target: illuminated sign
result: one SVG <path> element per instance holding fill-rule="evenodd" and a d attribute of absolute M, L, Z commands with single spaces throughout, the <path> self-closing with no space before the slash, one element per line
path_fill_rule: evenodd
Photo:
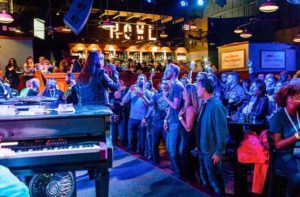
<path fill-rule="evenodd" d="M 157 39 L 153 34 L 153 26 L 151 25 L 138 25 L 140 24 L 132 25 L 126 22 L 123 26 L 123 29 L 121 29 L 120 23 L 115 22 L 115 27 L 110 28 L 110 38 L 113 39 L 119 39 L 120 37 L 120 35 L 116 32 L 123 32 L 124 36 L 124 38 L 128 40 L 132 39 L 132 36 L 134 32 L 136 35 L 137 40 L 145 40 L 146 38 L 150 41 L 156 41 Z M 148 35 L 146 34 L 147 32 L 148 34 Z M 135 25 L 135 29 L 134 27 Z M 148 33 L 147 31 L 148 29 Z"/>
<path fill-rule="evenodd" d="M 241 69 L 245 67 L 245 51 L 243 50 L 238 50 L 240 51 L 225 52 L 221 53 L 221 69 Z"/>
<path fill-rule="evenodd" d="M 281 68 L 281 69 L 285 68 L 286 61 L 285 52 L 286 51 L 261 51 L 261 68 L 270 69 L 277 69 Z"/>

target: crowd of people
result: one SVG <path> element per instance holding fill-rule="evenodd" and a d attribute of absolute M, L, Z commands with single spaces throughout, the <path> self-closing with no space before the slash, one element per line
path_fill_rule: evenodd
<path fill-rule="evenodd" d="M 48 80 L 44 91 L 38 92 L 39 83 L 31 74 L 30 68 L 35 67 L 31 58 L 27 59 L 23 69 L 28 79 L 25 89 L 21 91 L 21 95 L 32 96 L 39 95 L 56 98 L 62 102 L 78 104 L 97 104 L 109 106 L 113 112 L 110 123 L 112 138 L 113 143 L 139 155 L 159 165 L 161 158 L 159 148 L 161 141 L 164 141 L 175 175 L 189 181 L 196 181 L 196 177 L 199 176 L 201 184 L 210 188 L 217 194 L 224 195 L 225 189 L 222 171 L 222 158 L 226 152 L 226 144 L 230 139 L 228 121 L 239 121 L 241 116 L 245 122 L 249 118 L 254 121 L 261 122 L 264 127 L 269 128 L 275 142 L 275 146 L 280 152 L 277 163 L 279 168 L 283 168 L 288 181 L 288 191 L 292 196 L 299 191 L 300 181 L 299 160 L 293 157 L 294 148 L 300 138 L 300 122 L 299 118 L 300 104 L 300 89 L 299 74 L 292 78 L 287 71 L 283 71 L 276 75 L 272 73 L 266 74 L 261 73 L 248 79 L 241 80 L 238 72 L 227 72 L 217 73 L 215 69 L 209 69 L 205 72 L 199 72 L 193 81 L 191 72 L 194 66 L 193 61 L 184 73 L 180 73 L 180 66 L 170 62 L 161 70 L 164 74 L 157 89 L 152 86 L 153 71 L 149 80 L 143 72 L 138 72 L 136 83 L 127 88 L 120 78 L 115 63 L 105 63 L 104 55 L 97 52 L 91 52 L 81 70 L 78 81 L 69 69 L 66 74 L 66 82 L 71 86 L 65 94 L 57 88 L 56 81 L 52 79 Z M 7 68 L 7 77 L 10 76 L 10 85 L 13 89 L 13 75 L 8 75 L 12 69 L 17 70 L 15 60 L 11 59 Z M 3 95 L 10 95 L 8 85 L 2 82 Z M 66 62 L 62 62 L 58 68 L 52 69 L 65 72 Z"/>
<path fill-rule="evenodd" d="M 157 91 L 151 86 L 152 82 L 142 73 L 138 75 L 136 83 L 127 88 L 121 82 L 119 89 L 111 95 L 111 104 L 114 114 L 111 120 L 111 130 L 113 142 L 127 148 L 128 151 L 134 152 L 159 165 L 160 160 L 159 149 L 160 141 L 164 141 L 175 174 L 189 181 L 195 181 L 195 175 L 199 175 L 201 184 L 210 188 L 216 193 L 223 195 L 225 191 L 222 173 L 222 158 L 226 152 L 226 145 L 231 139 L 228 122 L 233 121 L 248 121 L 260 123 L 261 127 L 245 127 L 243 133 L 255 129 L 258 134 L 263 129 L 269 129 L 280 154 L 276 163 L 276 168 L 285 169 L 284 174 L 288 181 L 288 193 L 292 196 L 299 194 L 300 178 L 298 169 L 300 165 L 299 160 L 293 157 L 291 151 L 297 143 L 300 138 L 298 133 L 300 128 L 299 114 L 300 104 L 300 83 L 299 72 L 293 78 L 288 72 L 283 71 L 276 75 L 272 73 L 266 74 L 261 73 L 256 76 L 251 75 L 249 79 L 241 80 L 238 72 L 230 72 L 216 73 L 211 69 L 206 72 L 198 72 L 194 82 L 188 72 L 179 79 L 180 69 L 178 65 L 171 63 L 166 66 L 163 77 Z M 292 116 L 284 115 L 285 110 Z M 198 161 L 195 161 L 194 156 L 198 157 Z"/>

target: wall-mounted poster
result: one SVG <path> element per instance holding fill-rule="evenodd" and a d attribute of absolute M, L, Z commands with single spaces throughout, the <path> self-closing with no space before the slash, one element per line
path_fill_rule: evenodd
<path fill-rule="evenodd" d="M 221 70 L 229 70 L 240 69 L 244 69 L 245 67 L 245 50 L 238 50 L 240 51 L 225 52 L 221 53 Z"/>
<path fill-rule="evenodd" d="M 261 68 L 264 69 L 285 69 L 286 65 L 285 66 L 286 62 L 285 51 L 261 51 Z"/>

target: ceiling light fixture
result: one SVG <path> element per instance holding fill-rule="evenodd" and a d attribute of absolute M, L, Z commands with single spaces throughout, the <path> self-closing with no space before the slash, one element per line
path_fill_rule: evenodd
<path fill-rule="evenodd" d="M 240 34 L 240 38 L 241 37 L 246 39 L 252 37 L 252 33 L 246 29 Z"/>
<path fill-rule="evenodd" d="M 293 39 L 293 42 L 298 43 L 300 43 L 300 34 L 296 34 L 298 35 Z"/>
<path fill-rule="evenodd" d="M 107 16 L 105 21 L 102 22 L 100 26 L 102 29 L 106 30 L 110 30 L 110 29 L 115 27 L 115 26 L 110 20 L 108 16 Z M 106 9 L 108 12 L 108 0 L 106 0 Z"/>
<path fill-rule="evenodd" d="M 168 34 L 167 34 L 163 31 L 160 35 L 161 38 L 167 38 L 168 36 Z"/>
<path fill-rule="evenodd" d="M 287 0 L 287 2 L 288 2 L 295 5 L 299 5 L 300 4 L 300 0 Z"/>
<path fill-rule="evenodd" d="M 111 22 L 109 18 L 108 18 L 104 21 L 103 21 L 100 27 L 105 30 L 110 30 L 110 29 L 115 27 L 115 25 Z"/>
<path fill-rule="evenodd" d="M 0 14 L 0 23 L 8 24 L 13 22 L 14 20 L 12 16 L 8 13 L 7 13 L 5 9 L 4 8 Z"/>
<path fill-rule="evenodd" d="M 261 12 L 270 13 L 277 11 L 279 8 L 279 6 L 275 3 L 270 0 L 266 0 L 266 2 L 262 3 L 259 8 L 259 9 Z"/>
<path fill-rule="evenodd" d="M 243 30 L 239 27 L 238 27 L 234 29 L 234 33 L 239 34 L 243 32 Z"/>
<path fill-rule="evenodd" d="M 194 22 L 191 22 L 190 26 L 190 30 L 196 30 L 197 28 L 197 24 L 196 26 Z"/>

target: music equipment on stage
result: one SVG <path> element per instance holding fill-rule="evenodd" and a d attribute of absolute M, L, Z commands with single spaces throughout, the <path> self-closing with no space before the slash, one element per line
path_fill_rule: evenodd
<path fill-rule="evenodd" d="M 95 178 L 96 196 L 108 196 L 109 173 L 108 169 L 112 167 L 112 147 L 111 143 L 106 135 L 110 129 L 105 127 L 107 121 L 112 113 L 108 107 L 104 106 L 99 106 L 91 105 L 89 106 L 75 106 L 75 112 L 71 113 L 64 113 L 60 114 L 56 111 L 52 110 L 44 114 L 30 115 L 18 115 L 6 117 L 0 115 L 0 134 L 1 146 L 5 148 L 9 148 L 13 150 L 13 154 L 6 156 L 0 155 L 0 165 L 7 166 L 16 176 L 30 176 L 34 175 L 30 185 L 30 191 L 33 196 L 41 196 L 32 194 L 42 193 L 49 197 L 56 196 L 72 196 L 72 189 L 75 185 L 72 176 L 66 172 L 71 171 L 88 170 L 94 174 Z M 68 195 L 56 195 L 58 191 L 67 191 Z M 62 190 L 57 187 L 62 181 L 66 187 Z"/>
<path fill-rule="evenodd" d="M 64 22 L 67 27 L 68 27 L 77 35 L 81 32 L 85 25 L 89 17 L 93 3 L 93 0 L 73 0 L 70 9 L 66 14 L 64 17 Z"/>
<path fill-rule="evenodd" d="M 76 189 L 75 184 L 75 180 L 74 176 L 72 172 L 61 172 L 61 173 L 39 174 L 34 175 L 31 179 L 29 184 L 30 192 L 30 196 L 39 197 L 55 197 L 59 196 L 70 197 L 74 196 L 75 190 Z"/>

